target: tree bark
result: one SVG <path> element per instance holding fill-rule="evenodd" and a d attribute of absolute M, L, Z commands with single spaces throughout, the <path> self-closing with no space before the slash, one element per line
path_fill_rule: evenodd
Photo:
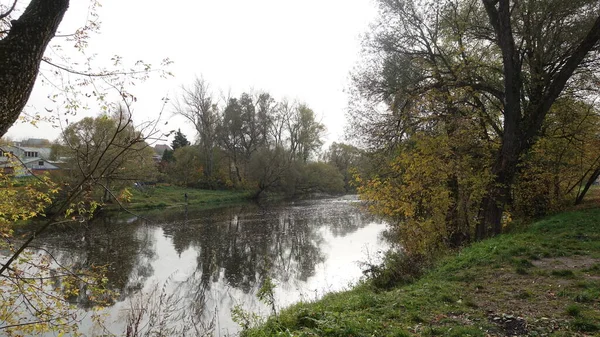
<path fill-rule="evenodd" d="M 69 6 L 69 0 L 32 0 L 19 19 L 11 22 L 12 26 L 9 32 L 0 42 L 0 136 L 4 135 L 9 128 L 17 119 L 28 100 L 36 80 L 42 58 L 47 45 L 53 37 Z"/>

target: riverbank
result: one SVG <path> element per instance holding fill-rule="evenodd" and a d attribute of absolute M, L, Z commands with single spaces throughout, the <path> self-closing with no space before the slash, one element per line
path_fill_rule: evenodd
<path fill-rule="evenodd" d="M 516 336 L 587 336 L 600 334 L 600 208 L 562 213 L 534 223 L 523 229 L 472 245 L 456 255 L 440 261 L 437 266 L 414 283 L 388 290 L 377 289 L 367 281 L 348 291 L 328 295 L 316 302 L 297 304 L 284 310 L 276 317 L 272 317 L 261 327 L 245 331 L 241 336 Z"/>
<path fill-rule="evenodd" d="M 172 207 L 181 207 L 186 205 L 193 206 L 206 206 L 247 201 L 252 197 L 252 193 L 247 191 L 215 190 L 208 190 L 189 188 L 167 185 L 158 185 L 154 186 L 148 186 L 132 189 L 130 201 L 122 205 L 131 210 L 148 209 Z M 103 207 L 107 210 L 119 209 L 120 205 L 114 204 Z"/>

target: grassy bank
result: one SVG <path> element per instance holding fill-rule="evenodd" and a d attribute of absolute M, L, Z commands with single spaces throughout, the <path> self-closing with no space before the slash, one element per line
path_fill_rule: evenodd
<path fill-rule="evenodd" d="M 187 204 L 191 206 L 204 206 L 245 201 L 251 197 L 251 193 L 243 191 L 206 190 L 173 186 L 158 185 L 156 186 L 147 186 L 143 188 L 131 190 L 132 194 L 131 201 L 124 205 L 130 209 L 146 209 L 185 206 L 186 200 L 185 196 L 187 193 Z M 110 205 L 107 209 L 118 208 L 118 205 Z"/>
<path fill-rule="evenodd" d="M 414 283 L 389 290 L 376 289 L 366 281 L 350 291 L 331 294 L 314 303 L 300 303 L 282 311 L 279 316 L 270 318 L 262 327 L 245 331 L 244 336 L 510 336 L 600 336 L 600 209 L 588 209 L 559 214 L 537 222 L 520 231 L 477 243 L 463 250 L 459 254 L 440 261 L 436 267 Z"/>

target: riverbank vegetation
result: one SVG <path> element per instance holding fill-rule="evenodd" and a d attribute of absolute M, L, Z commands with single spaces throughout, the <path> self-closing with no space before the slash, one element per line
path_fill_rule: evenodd
<path fill-rule="evenodd" d="M 129 210 L 169 207 L 198 206 L 220 205 L 228 203 L 241 202 L 249 200 L 252 196 L 252 192 L 242 191 L 216 190 L 206 190 L 166 185 L 156 185 L 152 186 L 141 186 L 132 188 L 129 196 L 124 206 Z M 107 209 L 119 208 L 120 206 L 116 205 L 112 205 Z"/>
<path fill-rule="evenodd" d="M 421 277 L 411 279 L 405 275 L 402 281 L 390 287 L 382 287 L 379 278 L 386 278 L 385 274 L 375 272 L 375 278 L 365 281 L 349 291 L 326 295 L 323 299 L 312 303 L 300 303 L 284 310 L 277 316 L 269 318 L 264 326 L 245 331 L 242 336 L 414 336 L 584 336 L 600 332 L 600 311 L 598 306 L 600 294 L 600 211 L 595 204 L 593 209 L 566 212 L 546 218 L 523 228 L 515 228 L 509 233 L 477 243 L 441 260 Z M 409 266 L 397 273 L 410 272 Z"/>

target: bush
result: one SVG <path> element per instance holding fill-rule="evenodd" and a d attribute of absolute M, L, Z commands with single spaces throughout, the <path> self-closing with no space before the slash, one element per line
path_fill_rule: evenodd
<path fill-rule="evenodd" d="M 379 265 L 373 265 L 367 264 L 367 269 L 362 272 L 371 278 L 373 285 L 378 288 L 388 289 L 400 285 L 410 284 L 417 280 L 431 264 L 430 258 L 423 254 L 408 254 L 404 252 L 395 251 L 391 251 L 386 254 L 383 262 Z"/>

